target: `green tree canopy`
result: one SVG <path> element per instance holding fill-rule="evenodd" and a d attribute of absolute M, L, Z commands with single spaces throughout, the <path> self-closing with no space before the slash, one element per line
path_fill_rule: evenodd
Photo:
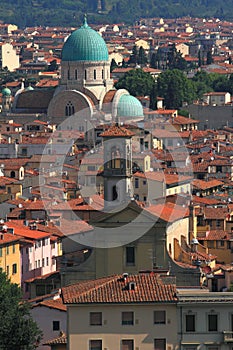
<path fill-rule="evenodd" d="M 155 83 L 153 78 L 150 74 L 145 72 L 140 68 L 136 69 L 133 69 L 128 72 L 121 78 L 119 80 L 114 86 L 118 89 L 127 89 L 131 95 L 136 96 L 143 96 L 150 95 L 152 92 Z"/>
<path fill-rule="evenodd" d="M 166 108 L 173 108 L 177 109 L 181 107 L 184 102 L 191 103 L 195 98 L 194 87 L 192 81 L 187 78 L 183 72 L 177 69 L 169 70 L 163 72 L 159 75 L 157 83 L 158 85 L 158 96 L 164 97 L 164 104 Z"/>
<path fill-rule="evenodd" d="M 184 70 L 187 68 L 187 64 L 184 58 L 183 58 L 181 53 L 177 51 L 177 50 L 174 43 L 170 47 L 168 54 L 168 68 L 171 69 L 177 69 Z"/>
<path fill-rule="evenodd" d="M 40 340 L 41 336 L 41 332 L 36 324 L 33 320 L 30 313 L 29 304 L 25 301 L 22 300 L 21 291 L 17 284 L 12 284 L 7 277 L 5 273 L 0 272 L 0 318 L 1 322 L 0 327 L 0 349 L 9 350 L 31 350 L 36 348 L 36 343 Z"/>

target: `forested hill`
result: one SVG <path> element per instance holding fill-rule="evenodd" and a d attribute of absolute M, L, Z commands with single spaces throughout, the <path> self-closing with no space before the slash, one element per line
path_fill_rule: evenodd
<path fill-rule="evenodd" d="M 233 20 L 232 0 L 168 0 L 164 1 L 158 0 L 0 0 L 0 20 L 6 23 L 12 23 L 16 24 L 20 27 L 40 25 L 57 26 L 69 26 L 71 25 L 76 26 L 81 20 L 83 13 L 87 13 L 89 18 L 89 22 L 96 23 L 117 23 L 121 22 L 132 23 L 143 17 L 157 17 L 170 18 L 181 17 L 189 15 L 192 17 L 217 17 L 221 19 Z"/>

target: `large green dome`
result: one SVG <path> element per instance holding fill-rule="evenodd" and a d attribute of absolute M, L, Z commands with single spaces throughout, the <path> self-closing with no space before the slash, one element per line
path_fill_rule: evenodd
<path fill-rule="evenodd" d="M 108 61 L 108 50 L 105 42 L 103 38 L 94 30 L 88 26 L 85 16 L 83 25 L 78 29 L 73 32 L 68 38 L 63 47 L 62 54 L 62 61 Z"/>
<path fill-rule="evenodd" d="M 139 100 L 135 97 L 131 95 L 130 95 L 125 94 L 120 97 L 117 107 L 117 116 L 120 117 L 143 117 L 143 109 L 142 105 Z"/>

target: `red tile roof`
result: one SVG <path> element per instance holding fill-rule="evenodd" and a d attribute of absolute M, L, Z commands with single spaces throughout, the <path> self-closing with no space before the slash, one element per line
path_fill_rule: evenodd
<path fill-rule="evenodd" d="M 176 291 L 176 286 L 173 284 L 164 284 L 162 280 L 157 275 L 152 273 L 153 274 L 147 274 L 129 275 L 126 279 L 122 278 L 122 275 L 117 275 L 90 281 L 81 282 L 73 285 L 62 288 L 62 297 L 65 304 L 75 304 L 98 303 L 137 303 L 154 302 L 152 303 L 161 302 L 177 302 Z M 135 282 L 135 290 L 129 290 L 129 282 Z"/>
<path fill-rule="evenodd" d="M 116 124 L 114 125 L 113 125 L 108 129 L 101 134 L 100 136 L 103 137 L 131 137 L 135 134 L 134 133 L 127 129 L 120 126 Z"/>
<path fill-rule="evenodd" d="M 212 188 L 223 185 L 224 183 L 221 181 L 215 179 L 207 181 L 195 179 L 192 181 L 192 185 L 196 188 L 203 190 L 207 190 L 206 189 Z"/>
<path fill-rule="evenodd" d="M 222 230 L 213 230 L 209 231 L 206 231 L 206 236 L 204 237 L 200 236 L 200 238 L 198 235 L 198 239 L 199 241 L 214 240 L 229 240 L 233 237 L 226 231 Z"/>
<path fill-rule="evenodd" d="M 32 306 L 34 308 L 40 306 L 49 307 L 47 308 L 56 309 L 62 311 L 66 311 L 67 309 L 66 305 L 64 305 L 61 298 L 57 298 L 59 299 L 49 299 L 41 301 L 42 302 L 37 303 Z"/>
<path fill-rule="evenodd" d="M 189 214 L 189 209 L 186 207 L 181 206 L 170 202 L 169 202 L 162 204 L 150 205 L 149 207 L 145 207 L 145 211 L 149 212 L 150 214 L 154 215 L 163 220 L 170 223 L 188 216 Z"/>

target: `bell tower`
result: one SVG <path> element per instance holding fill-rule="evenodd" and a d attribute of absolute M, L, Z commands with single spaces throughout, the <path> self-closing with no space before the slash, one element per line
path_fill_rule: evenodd
<path fill-rule="evenodd" d="M 120 126 L 116 123 L 100 135 L 103 137 L 104 153 L 104 170 L 103 174 L 104 178 L 104 197 L 106 209 L 113 209 L 119 206 L 119 205 L 127 203 L 133 195 L 132 176 L 132 137 L 134 134 L 130 131 Z"/>

